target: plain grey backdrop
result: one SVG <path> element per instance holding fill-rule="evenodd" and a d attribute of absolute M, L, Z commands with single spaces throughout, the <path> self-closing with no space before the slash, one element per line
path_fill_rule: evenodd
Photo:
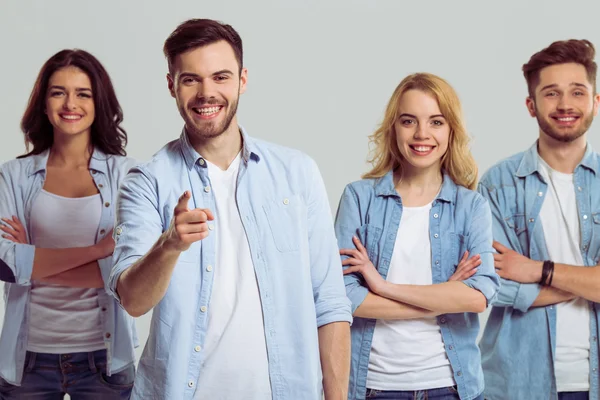
<path fill-rule="evenodd" d="M 183 124 L 166 84 L 166 63 L 162 54 L 163 41 L 179 23 L 189 18 L 207 17 L 228 22 L 243 38 L 245 65 L 248 69 L 248 90 L 240 99 L 238 119 L 252 136 L 301 149 L 317 160 L 327 186 L 331 208 L 335 212 L 343 187 L 367 170 L 368 137 L 382 120 L 384 108 L 397 83 L 410 72 L 428 71 L 447 79 L 459 93 L 472 139 L 472 149 L 481 173 L 497 161 L 530 146 L 538 135 L 537 125 L 525 109 L 526 85 L 520 69 L 532 54 L 556 40 L 585 37 L 600 47 L 600 4 L 597 0 L 560 2 L 547 0 L 461 1 L 354 1 L 350 0 L 290 1 L 131 1 L 0 0 L 0 163 L 25 153 L 19 123 L 38 71 L 49 57 L 63 48 L 82 48 L 97 56 L 110 73 L 124 112 L 124 124 L 129 136 L 128 154 L 143 162 L 167 142 L 179 136 Z M 150 314 L 137 319 L 141 353 L 148 334 Z M 599 147 L 596 122 L 589 133 L 590 143 Z M 5 305 L 0 299 L 0 324 Z"/>

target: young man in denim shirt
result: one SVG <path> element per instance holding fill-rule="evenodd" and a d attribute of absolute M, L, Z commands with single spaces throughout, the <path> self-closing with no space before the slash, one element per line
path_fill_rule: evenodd
<path fill-rule="evenodd" d="M 350 301 L 346 297 L 331 212 L 322 178 L 314 161 L 298 151 L 253 139 L 238 125 L 236 115 L 239 96 L 246 90 L 247 72 L 243 67 L 241 39 L 232 27 L 210 20 L 190 20 L 180 25 L 165 42 L 164 50 L 169 64 L 168 85 L 186 125 L 179 139 L 167 144 L 151 161 L 132 170 L 122 185 L 117 212 L 115 262 L 110 286 L 130 314 L 138 316 L 154 309 L 150 337 L 140 362 L 132 399 L 247 399 L 320 400 L 323 387 L 326 399 L 346 399 L 348 386 Z"/>
<path fill-rule="evenodd" d="M 584 39 L 554 42 L 547 48 L 533 55 L 522 68 L 530 91 L 526 103 L 530 115 L 538 120 L 539 138 L 531 148 L 496 164 L 481 179 L 479 190 L 490 202 L 494 220 L 495 266 L 503 281 L 480 344 L 485 378 L 486 399 L 598 399 L 598 302 L 600 298 L 600 268 L 596 266 L 600 260 L 600 159 L 587 142 L 586 134 L 598 109 L 599 97 L 596 93 L 596 74 L 595 51 L 592 44 Z"/>

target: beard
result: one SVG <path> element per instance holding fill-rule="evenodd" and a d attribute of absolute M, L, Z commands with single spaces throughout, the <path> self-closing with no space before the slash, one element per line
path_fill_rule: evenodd
<path fill-rule="evenodd" d="M 180 107 L 180 113 L 185 121 L 188 133 L 199 139 L 211 139 L 222 135 L 230 126 L 236 114 L 239 100 L 239 93 L 238 96 L 231 104 L 227 102 L 222 106 L 227 110 L 225 117 L 221 123 L 219 123 L 212 121 L 203 121 L 199 124 L 190 114 L 195 113 L 191 108 L 200 105 L 197 103 L 192 104 L 186 108 Z M 223 105 L 212 99 L 201 104 L 206 105 Z"/>
<path fill-rule="evenodd" d="M 592 111 L 586 114 L 579 116 L 581 120 L 580 128 L 570 132 L 563 130 L 554 128 L 548 120 L 541 115 L 536 106 L 535 111 L 537 121 L 542 132 L 553 139 L 560 142 L 567 143 L 571 143 L 585 134 L 589 129 L 593 121 L 594 116 Z"/>

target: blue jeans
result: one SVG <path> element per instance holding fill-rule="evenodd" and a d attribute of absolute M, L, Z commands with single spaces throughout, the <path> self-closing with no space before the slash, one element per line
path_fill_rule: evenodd
<path fill-rule="evenodd" d="M 561 400 L 589 400 L 589 392 L 559 392 L 558 395 L 558 399 Z"/>
<path fill-rule="evenodd" d="M 0 399 L 5 400 L 21 399 L 44 400 L 58 400 L 63 399 L 65 394 L 69 394 L 72 400 L 116 400 L 129 399 L 133 387 L 135 368 L 133 364 L 118 373 L 113 373 L 110 377 L 106 375 L 106 349 L 92 352 L 61 354 L 51 354 L 27 352 L 23 377 L 21 386 L 11 385 L 0 377 Z"/>
<path fill-rule="evenodd" d="M 442 388 L 412 391 L 386 391 L 367 388 L 367 392 L 366 399 L 391 400 L 427 400 L 431 399 L 440 400 L 460 400 L 460 398 L 456 387 L 446 387 Z M 483 399 L 483 395 L 479 395 L 476 400 Z"/>

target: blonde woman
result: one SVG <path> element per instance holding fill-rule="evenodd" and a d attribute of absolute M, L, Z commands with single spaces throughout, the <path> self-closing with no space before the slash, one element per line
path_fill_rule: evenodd
<path fill-rule="evenodd" d="M 484 386 L 479 350 L 476 341 L 479 330 L 478 313 L 483 312 L 499 288 L 499 279 L 494 270 L 492 240 L 492 223 L 490 209 L 485 199 L 473 190 L 476 182 L 477 168 L 468 148 L 469 139 L 463 121 L 458 96 L 448 83 L 435 75 L 421 73 L 407 76 L 398 86 L 389 101 L 382 126 L 370 137 L 374 145 L 373 168 L 359 181 L 349 184 L 343 193 L 336 218 L 336 231 L 343 261 L 347 294 L 352 302 L 354 321 L 352 328 L 352 357 L 349 399 L 481 399 Z"/>

